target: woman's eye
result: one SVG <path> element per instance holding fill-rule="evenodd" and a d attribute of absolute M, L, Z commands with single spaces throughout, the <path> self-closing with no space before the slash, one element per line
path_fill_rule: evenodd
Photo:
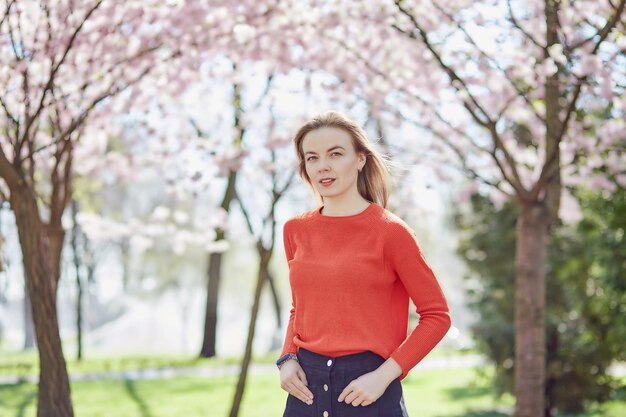
<path fill-rule="evenodd" d="M 343 155 L 339 152 L 335 152 L 331 153 L 331 156 L 335 156 L 336 155 L 340 156 Z M 310 161 L 314 159 L 316 159 L 316 157 L 315 156 L 311 156 L 307 158 L 306 157 L 306 161 Z"/>

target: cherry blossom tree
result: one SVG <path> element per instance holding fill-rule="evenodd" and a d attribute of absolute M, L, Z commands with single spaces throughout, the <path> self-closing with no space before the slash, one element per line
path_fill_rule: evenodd
<path fill-rule="evenodd" d="M 567 186 L 577 184 L 610 190 L 617 185 L 626 186 L 626 158 L 617 144 L 626 139 L 624 80 L 626 76 L 626 37 L 624 33 L 624 0 L 582 1 L 567 0 L 495 1 L 380 0 L 364 3 L 313 1 L 308 3 L 316 12 L 301 18 L 302 34 L 315 34 L 324 47 L 306 46 L 313 67 L 335 75 L 351 88 L 363 91 L 381 112 L 393 115 L 397 121 L 406 121 L 430 133 L 425 140 L 440 164 L 451 162 L 477 184 L 472 191 L 487 191 L 496 200 L 512 199 L 520 206 L 520 214 L 517 225 L 516 284 L 515 416 L 520 417 L 544 415 L 546 244 L 551 225 L 560 220 L 562 197 L 568 197 Z"/>
<path fill-rule="evenodd" d="M 275 128 L 276 124 L 275 116 L 272 112 L 272 105 L 270 105 L 270 115 L 271 119 L 267 132 L 261 141 L 265 146 L 259 147 L 253 158 L 249 158 L 248 165 L 250 171 L 247 177 L 253 183 L 253 187 L 245 198 L 237 187 L 233 190 L 239 206 L 243 214 L 250 234 L 254 236 L 255 244 L 259 257 L 256 286 L 252 305 L 247 338 L 238 381 L 229 416 L 234 417 L 238 416 L 241 403 L 243 398 L 248 371 L 252 356 L 252 348 L 262 292 L 266 282 L 269 284 L 275 298 L 276 297 L 270 265 L 270 261 L 274 252 L 275 238 L 277 223 L 276 213 L 278 204 L 285 196 L 296 175 L 295 169 L 285 171 L 280 169 L 281 164 L 277 157 L 277 152 L 289 143 L 289 139 L 285 140 Z M 264 195 L 259 199 L 268 200 L 267 211 L 262 211 L 257 208 L 257 204 L 252 205 L 246 199 L 260 200 L 254 195 L 260 192 Z M 262 182 L 265 187 L 259 186 Z M 264 147 L 267 152 L 262 152 Z"/>
<path fill-rule="evenodd" d="M 226 56 L 237 67 L 262 60 L 268 63 L 268 72 L 285 73 L 294 67 L 331 75 L 336 80 L 323 84 L 327 94 L 344 103 L 365 96 L 373 114 L 388 126 L 409 122 L 429 132 L 428 145 L 439 161 L 451 161 L 478 184 L 474 190 L 489 190 L 495 200 L 512 199 L 521 206 L 517 237 L 516 322 L 516 417 L 543 415 L 545 344 L 545 243 L 570 183 L 609 188 L 615 184 L 626 185 L 625 159 L 614 143 L 624 139 L 625 77 L 624 0 L 563 0 L 497 1 L 379 0 L 364 2 L 318 0 L 274 2 L 210 0 L 170 1 L 59 0 L 23 2 L 0 0 L 0 30 L 0 191 L 15 213 L 40 355 L 39 415 L 64 416 L 73 415 L 55 308 L 60 258 L 65 232 L 60 219 L 71 198 L 71 181 L 77 170 L 89 173 L 91 161 L 80 154 L 81 144 L 98 137 L 106 145 L 100 131 L 107 131 L 111 115 L 148 107 L 155 94 L 183 92 L 199 81 L 202 65 L 217 55 Z M 236 171 L 243 155 L 236 145 L 218 163 L 224 176 Z M 239 120 L 234 129 L 246 129 L 246 122 Z"/>
<path fill-rule="evenodd" d="M 69 416 L 73 414 L 69 390 L 69 383 L 59 335 L 56 311 L 56 289 L 60 274 L 60 257 L 65 234 L 61 219 L 71 197 L 71 183 L 75 161 L 75 150 L 83 135 L 89 136 L 89 121 L 106 118 L 110 114 L 146 105 L 151 98 L 135 87 L 150 75 L 160 90 L 181 91 L 196 78 L 201 56 L 228 51 L 237 33 L 244 31 L 239 26 L 249 21 L 264 20 L 272 12 L 268 4 L 258 5 L 253 2 L 235 4 L 227 1 L 117 1 L 93 0 L 77 2 L 68 0 L 19 2 L 12 0 L 2 0 L 0 4 L 0 102 L 0 172 L 2 197 L 9 202 L 15 215 L 23 257 L 27 288 L 31 300 L 41 366 L 38 396 L 38 416 Z"/>

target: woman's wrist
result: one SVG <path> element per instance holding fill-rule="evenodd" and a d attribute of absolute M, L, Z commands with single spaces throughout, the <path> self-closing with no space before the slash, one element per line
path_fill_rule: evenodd
<path fill-rule="evenodd" d="M 289 362 L 292 361 L 298 362 L 297 360 L 290 358 L 286 360 L 279 365 L 277 365 L 277 366 L 279 370 L 282 369 L 283 366 Z"/>
<path fill-rule="evenodd" d="M 393 359 L 389 358 L 375 370 L 379 373 L 380 377 L 389 384 L 397 378 L 401 376 L 403 371 L 399 364 Z"/>
<path fill-rule="evenodd" d="M 290 360 L 294 360 L 298 363 L 298 358 L 296 354 L 294 353 L 285 353 L 287 354 L 281 356 L 276 362 L 278 369 L 280 369 L 284 363 L 285 363 Z"/>

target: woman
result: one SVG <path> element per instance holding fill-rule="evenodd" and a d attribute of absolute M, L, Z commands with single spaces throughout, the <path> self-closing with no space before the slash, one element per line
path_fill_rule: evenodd
<path fill-rule="evenodd" d="M 413 230 L 387 209 L 389 171 L 384 160 L 369 143 L 363 130 L 354 122 L 338 112 L 331 111 L 312 119 L 301 127 L 294 138 L 300 173 L 321 203 L 320 207 L 289 219 L 284 226 L 283 233 L 286 256 L 289 264 L 292 305 L 284 346 L 277 364 L 280 370 L 281 387 L 289 393 L 283 417 L 319 416 L 324 417 L 370 416 L 385 417 L 407 417 L 400 382 L 415 365 L 424 358 L 445 335 L 451 323 L 447 302 L 432 271 L 424 259 Z M 419 324 L 407 337 L 409 297 L 413 300 L 420 316 Z"/>

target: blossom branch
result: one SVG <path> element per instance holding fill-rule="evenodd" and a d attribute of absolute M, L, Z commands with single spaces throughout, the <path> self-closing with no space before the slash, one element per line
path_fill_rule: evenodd
<path fill-rule="evenodd" d="M 462 32 L 473 47 L 477 50 L 479 54 L 489 62 L 503 74 L 505 78 L 514 89 L 520 97 L 522 97 L 537 118 L 541 121 L 545 123 L 545 118 L 535 110 L 535 106 L 533 106 L 526 92 L 511 78 L 509 73 L 505 69 L 501 67 L 499 63 L 489 55 L 481 48 L 480 48 L 464 26 L 459 22 L 449 13 L 436 3 L 433 3 L 434 7 L 436 8 L 454 24 Z M 500 119 L 510 103 L 517 97 L 513 97 L 503 108 L 498 115 L 496 119 Z"/>
<path fill-rule="evenodd" d="M 442 57 L 433 47 L 428 36 L 425 31 L 419 24 L 414 15 L 402 7 L 400 0 L 394 0 L 396 5 L 401 12 L 410 19 L 427 49 L 432 53 L 442 69 L 446 72 L 451 81 L 452 86 L 458 91 L 462 89 L 468 96 L 475 107 L 474 109 L 466 100 L 462 101 L 463 105 L 468 111 L 471 117 L 480 125 L 487 129 L 490 133 L 494 142 L 496 149 L 501 151 L 512 174 L 512 178 L 506 174 L 506 170 L 502 169 L 502 173 L 516 191 L 520 197 L 527 197 L 527 191 L 522 184 L 517 168 L 516 161 L 506 147 L 495 127 L 497 121 L 492 120 L 485 110 L 484 110 L 469 91 L 467 85 L 455 71 L 443 61 Z M 413 39 L 417 39 L 415 33 L 404 30 L 394 24 L 393 27 Z M 484 120 L 477 114 L 476 110 L 479 110 Z M 497 160 L 498 166 L 501 161 Z"/>
<path fill-rule="evenodd" d="M 51 70 L 46 84 L 41 95 L 40 101 L 34 114 L 30 115 L 27 114 L 23 135 L 21 140 L 28 140 L 29 136 L 29 132 L 35 119 L 39 116 L 44 107 L 45 98 L 52 89 L 53 87 L 55 78 L 57 73 L 67 57 L 78 35 L 86 22 L 91 16 L 100 6 L 103 2 L 103 0 L 98 0 L 87 12 L 79 24 L 73 32 L 67 44 L 63 54 L 57 63 L 51 65 Z"/>
<path fill-rule="evenodd" d="M 607 38 L 611 31 L 621 20 L 621 16 L 624 10 L 626 4 L 626 0 L 620 0 L 620 3 L 616 6 L 610 2 L 611 6 L 613 7 L 615 12 L 602 28 L 598 28 L 593 25 L 591 25 L 586 18 L 585 21 L 598 30 L 594 34 L 585 39 L 578 42 L 569 48 L 573 50 L 578 48 L 590 42 L 599 37 L 599 39 L 594 50 Z M 624 24 L 623 20 L 621 23 Z"/>
<path fill-rule="evenodd" d="M 530 41 L 538 47 L 545 50 L 545 45 L 543 45 L 538 41 L 528 32 L 523 28 L 519 22 L 515 17 L 512 10 L 511 1 L 507 0 L 508 18 L 512 25 L 517 29 Z"/>

